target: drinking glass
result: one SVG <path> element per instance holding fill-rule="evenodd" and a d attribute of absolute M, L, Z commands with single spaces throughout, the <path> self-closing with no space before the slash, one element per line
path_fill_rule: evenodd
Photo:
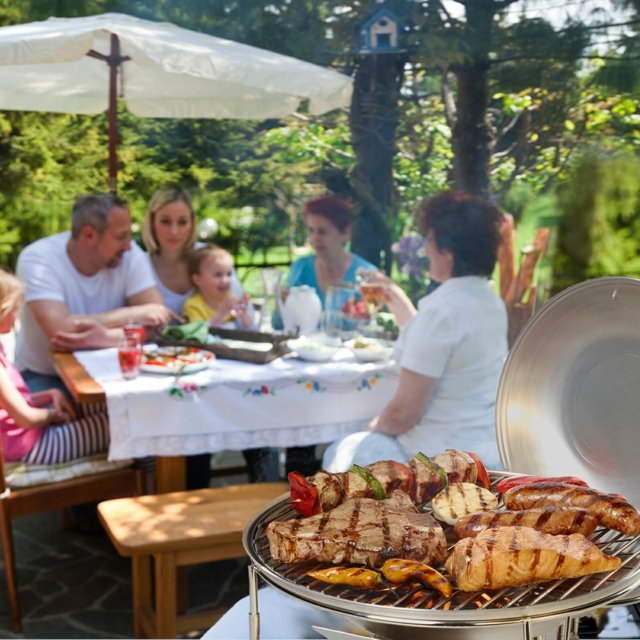
<path fill-rule="evenodd" d="M 135 379 L 139 375 L 142 351 L 139 333 L 131 333 L 128 335 L 124 335 L 121 339 L 118 345 L 118 359 L 122 375 L 124 379 L 129 380 Z"/>
<path fill-rule="evenodd" d="M 331 337 L 338 337 L 342 340 L 347 340 L 357 336 L 359 323 L 364 319 L 369 319 L 365 312 L 364 316 L 362 300 L 359 290 L 351 284 L 345 283 L 344 284 L 328 286 L 325 298 L 325 308 L 322 319 L 322 328 L 324 333 Z"/>
<path fill-rule="evenodd" d="M 384 306 L 385 302 L 384 299 L 385 287 L 384 283 L 379 280 L 377 272 L 366 269 L 360 268 L 356 272 L 356 281 L 363 298 L 366 303 L 370 318 L 369 329 L 374 331 L 377 327 L 377 315 Z"/>
<path fill-rule="evenodd" d="M 135 335 L 139 336 L 140 349 L 144 343 L 146 338 L 146 334 L 145 327 L 141 324 L 131 322 L 126 325 L 123 328 L 124 333 L 126 336 Z"/>

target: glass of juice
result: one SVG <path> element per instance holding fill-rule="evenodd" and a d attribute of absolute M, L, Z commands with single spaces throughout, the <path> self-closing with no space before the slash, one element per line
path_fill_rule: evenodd
<path fill-rule="evenodd" d="M 376 272 L 359 268 L 356 273 L 356 281 L 363 299 L 365 301 L 370 317 L 370 328 L 374 331 L 377 327 L 377 313 L 384 307 L 385 301 L 385 285 L 382 281 L 378 279 Z"/>
<path fill-rule="evenodd" d="M 118 345 L 118 358 L 121 371 L 123 378 L 127 380 L 135 379 L 139 375 L 142 351 L 139 333 L 132 333 L 123 336 Z"/>
<path fill-rule="evenodd" d="M 123 330 L 126 336 L 133 335 L 139 336 L 140 349 L 144 343 L 146 338 L 146 334 L 145 327 L 141 324 L 131 322 L 126 325 L 124 325 Z"/>

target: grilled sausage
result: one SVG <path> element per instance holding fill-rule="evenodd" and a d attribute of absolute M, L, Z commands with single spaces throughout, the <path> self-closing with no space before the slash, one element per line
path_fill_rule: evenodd
<path fill-rule="evenodd" d="M 557 483 L 537 483 L 512 488 L 503 494 L 504 505 L 509 509 L 528 509 L 536 507 L 553 506 L 573 506 L 585 508 L 595 514 L 598 519 L 599 524 L 631 536 L 640 534 L 640 513 L 630 504 L 619 497 L 612 494 L 607 494 L 594 489 Z"/>
<path fill-rule="evenodd" d="M 561 578 L 576 577 L 596 573 L 613 571 L 621 566 L 621 558 L 604 555 L 598 546 L 580 534 L 562 535 L 549 535 L 527 527 L 496 527 L 484 531 L 474 538 L 466 538 L 457 542 L 444 566 L 462 591 L 475 591 L 485 589 L 493 589 Z"/>
<path fill-rule="evenodd" d="M 488 528 L 500 526 L 521 526 L 530 527 L 548 534 L 563 534 L 580 533 L 587 537 L 592 534 L 598 523 L 597 516 L 586 509 L 575 507 L 543 507 L 533 509 L 514 511 L 502 511 L 494 510 L 475 513 L 461 517 L 454 526 L 454 532 L 458 538 L 473 537 Z"/>

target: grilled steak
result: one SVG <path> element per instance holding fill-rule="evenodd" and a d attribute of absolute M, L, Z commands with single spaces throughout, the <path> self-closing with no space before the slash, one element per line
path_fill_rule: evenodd
<path fill-rule="evenodd" d="M 454 527 L 454 532 L 458 538 L 473 537 L 488 528 L 500 526 L 521 526 L 530 527 L 548 534 L 563 534 L 580 533 L 585 536 L 591 536 L 598 523 L 597 517 L 586 509 L 575 507 L 544 507 L 525 510 L 511 511 L 505 511 L 493 510 L 475 513 L 459 518 Z"/>
<path fill-rule="evenodd" d="M 272 521 L 267 527 L 266 531 L 272 557 L 282 563 L 310 561 L 326 562 L 336 564 L 345 562 L 381 566 L 387 558 L 396 557 L 417 560 L 429 564 L 443 561 L 447 552 L 447 544 L 443 530 L 430 515 L 417 512 L 410 498 L 401 491 L 395 491 L 389 499 L 351 498 L 332 510 L 306 518 L 283 521 Z"/>
<path fill-rule="evenodd" d="M 444 566 L 462 591 L 474 591 L 493 589 L 561 578 L 576 577 L 595 573 L 613 571 L 621 565 L 621 558 L 605 556 L 596 545 L 580 534 L 562 535 L 549 535 L 527 527 L 496 527 L 484 531 L 474 538 L 466 538 L 457 542 Z"/>
<path fill-rule="evenodd" d="M 604 493 L 594 489 L 558 483 L 536 483 L 536 484 L 514 487 L 503 494 L 504 505 L 509 509 L 529 509 L 533 507 L 554 506 L 574 506 L 586 508 L 597 516 L 599 524 L 628 535 L 638 535 L 640 531 L 640 515 L 634 507 L 619 496 Z"/>

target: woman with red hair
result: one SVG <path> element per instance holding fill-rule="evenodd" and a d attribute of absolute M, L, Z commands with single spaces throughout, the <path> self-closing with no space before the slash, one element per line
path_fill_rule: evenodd
<path fill-rule="evenodd" d="M 350 202 L 335 195 L 328 195 L 309 200 L 303 207 L 303 215 L 309 243 L 314 251 L 292 262 L 287 279 L 287 287 L 306 285 L 313 287 L 318 295 L 324 310 L 325 298 L 328 288 L 346 283 L 356 283 L 356 270 L 361 269 L 377 271 L 377 267 L 349 250 L 352 226 L 352 212 Z M 287 448 L 286 472 L 297 471 L 305 475 L 311 475 L 319 469 L 319 462 L 315 456 L 315 446 Z"/>

